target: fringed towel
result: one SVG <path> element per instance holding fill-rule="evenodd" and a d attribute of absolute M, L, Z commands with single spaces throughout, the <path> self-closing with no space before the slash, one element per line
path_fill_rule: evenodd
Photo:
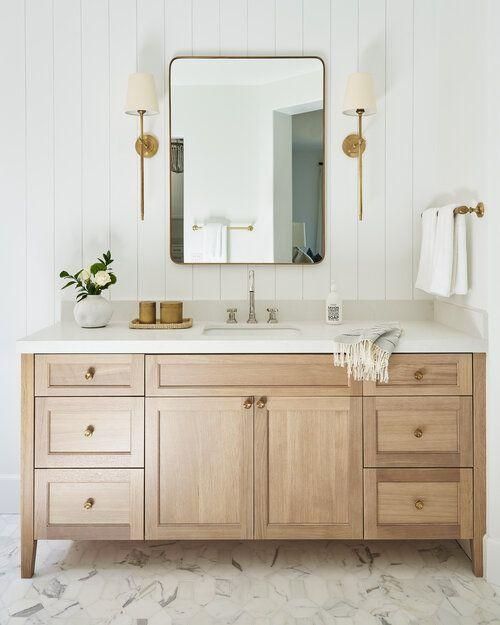
<path fill-rule="evenodd" d="M 335 336 L 334 365 L 338 366 L 347 367 L 348 377 L 353 376 L 355 380 L 360 380 L 388 382 L 388 366 L 389 358 L 397 346 L 402 330 L 400 326 L 393 324 L 381 324 L 368 328 L 354 329 L 347 333 Z"/>

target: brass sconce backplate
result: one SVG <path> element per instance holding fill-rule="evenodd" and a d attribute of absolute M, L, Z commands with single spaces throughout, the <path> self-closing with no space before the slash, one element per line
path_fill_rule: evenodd
<path fill-rule="evenodd" d="M 140 135 L 137 139 L 135 143 L 135 149 L 138 155 L 141 156 L 141 141 L 142 143 L 142 155 L 146 158 L 151 158 L 157 153 L 159 145 L 158 139 L 152 135 L 148 134 L 145 134 L 141 137 Z"/>
<path fill-rule="evenodd" d="M 349 134 L 344 140 L 342 144 L 342 148 L 344 153 L 348 156 L 355 159 L 358 155 L 359 147 L 359 134 Z M 366 148 L 366 141 L 363 137 L 361 140 L 361 153 L 363 154 Z"/>

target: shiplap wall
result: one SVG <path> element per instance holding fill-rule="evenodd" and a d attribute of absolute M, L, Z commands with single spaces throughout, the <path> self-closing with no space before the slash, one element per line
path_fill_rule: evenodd
<path fill-rule="evenodd" d="M 13 340 L 57 320 L 61 299 L 59 270 L 80 268 L 110 246 L 119 280 L 110 293 L 113 299 L 153 298 L 244 299 L 247 293 L 247 266 L 176 266 L 169 260 L 166 147 L 168 102 L 165 96 L 170 58 L 178 54 L 318 54 L 325 60 L 327 73 L 327 259 L 315 267 L 255 266 L 257 298 L 274 299 L 323 299 L 334 277 L 346 299 L 408 299 L 422 297 L 413 287 L 418 258 L 421 209 L 439 200 L 480 198 L 482 142 L 480 33 L 484 22 L 482 0 L 203 0 L 0 0 L 0 56 L 3 60 L 0 105 L 2 215 L 0 261 L 3 270 L 0 345 L 2 419 L 15 423 L 4 430 L 0 467 L 0 476 L 17 475 L 17 380 Z M 340 113 L 347 75 L 358 69 L 373 73 L 378 94 L 378 114 L 366 120 L 365 219 L 361 224 L 356 219 L 356 162 L 345 157 L 340 148 L 344 136 L 354 130 L 355 120 Z M 154 72 L 160 101 L 161 115 L 147 119 L 146 128 L 160 138 L 160 153 L 146 163 L 146 221 L 138 221 L 137 158 L 133 148 L 138 120 L 122 113 L 128 74 L 137 70 Z M 472 293 L 460 303 L 485 306 L 485 225 L 469 220 L 472 251 Z"/>

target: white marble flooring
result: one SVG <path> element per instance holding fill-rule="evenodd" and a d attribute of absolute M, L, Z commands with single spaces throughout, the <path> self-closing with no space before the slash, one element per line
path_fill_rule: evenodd
<path fill-rule="evenodd" d="M 36 575 L 30 580 L 20 580 L 18 517 L 13 515 L 0 516 L 0 625 L 226 625 L 500 625 L 500 590 L 473 576 L 466 556 L 454 541 L 376 542 L 276 542 L 95 542 L 39 541 Z"/>

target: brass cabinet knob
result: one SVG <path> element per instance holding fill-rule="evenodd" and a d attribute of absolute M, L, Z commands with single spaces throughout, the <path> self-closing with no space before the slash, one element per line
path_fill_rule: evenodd
<path fill-rule="evenodd" d="M 84 504 L 83 507 L 84 509 L 89 510 L 94 506 L 95 500 L 92 498 L 88 498 Z"/>
<path fill-rule="evenodd" d="M 414 375 L 415 380 L 420 381 L 423 379 L 424 375 L 425 374 L 421 371 L 419 370 L 415 372 Z"/>
<path fill-rule="evenodd" d="M 243 406 L 246 409 L 250 409 L 253 405 L 253 398 L 248 398 L 244 401 Z"/>
<path fill-rule="evenodd" d="M 416 500 L 414 504 L 416 509 L 418 510 L 422 510 L 424 506 L 424 502 L 422 500 L 418 499 L 419 500 Z"/>
<path fill-rule="evenodd" d="M 261 397 L 258 401 L 256 405 L 257 405 L 257 408 L 261 409 L 265 407 L 266 406 L 267 398 L 263 397 Z"/>
<path fill-rule="evenodd" d="M 423 434 L 423 432 L 421 428 L 416 428 L 413 433 L 415 438 L 422 438 Z"/>
<path fill-rule="evenodd" d="M 94 426 L 89 424 L 84 432 L 84 436 L 87 437 L 91 437 L 93 434 L 95 430 Z"/>
<path fill-rule="evenodd" d="M 93 379 L 95 374 L 95 370 L 93 367 L 89 367 L 85 374 L 85 379 L 87 380 L 91 380 Z"/>

